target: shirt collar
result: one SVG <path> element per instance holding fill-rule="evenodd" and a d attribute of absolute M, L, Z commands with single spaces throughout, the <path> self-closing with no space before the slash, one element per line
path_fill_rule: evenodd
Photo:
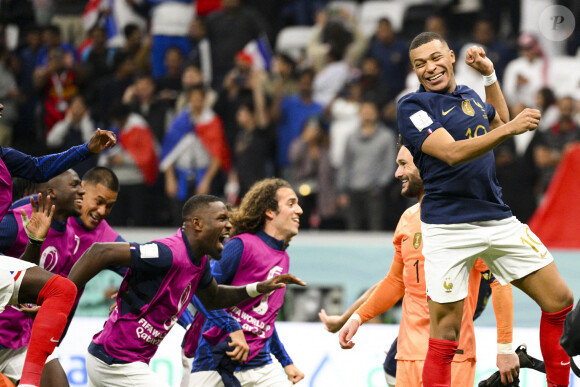
<path fill-rule="evenodd" d="M 64 232 L 66 229 L 67 222 L 60 222 L 56 220 L 53 217 L 50 228 L 58 232 Z"/>
<path fill-rule="evenodd" d="M 264 231 L 262 230 L 255 234 L 265 243 L 271 248 L 281 251 L 285 251 L 288 246 L 283 240 L 279 240 L 271 236 Z"/>
<path fill-rule="evenodd" d="M 456 87 L 454 91 L 450 93 L 444 93 L 446 94 L 450 94 L 454 96 L 459 96 L 465 92 L 466 90 L 465 91 L 466 86 L 462 85 L 456 85 Z M 427 92 L 422 84 L 421 84 L 417 90 L 417 93 L 420 93 Z"/>
<path fill-rule="evenodd" d="M 186 247 L 187 253 L 190 260 L 195 266 L 200 266 L 201 262 L 201 258 L 197 259 L 191 246 L 185 234 L 180 230 L 180 233 Z"/>

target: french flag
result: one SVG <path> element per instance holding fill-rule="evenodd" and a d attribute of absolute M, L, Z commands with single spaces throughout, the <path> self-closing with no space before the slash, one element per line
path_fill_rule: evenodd
<path fill-rule="evenodd" d="M 102 23 L 106 29 L 108 38 L 110 39 L 118 34 L 117 24 L 114 17 L 114 0 L 89 0 L 82 15 L 82 21 L 85 31 L 88 31 L 98 23 Z"/>
<path fill-rule="evenodd" d="M 253 67 L 260 69 L 269 70 L 270 68 L 271 62 L 273 55 L 272 49 L 269 43 L 267 36 L 264 34 L 258 38 L 251 41 L 244 47 L 243 51 L 252 57 L 253 61 Z"/>

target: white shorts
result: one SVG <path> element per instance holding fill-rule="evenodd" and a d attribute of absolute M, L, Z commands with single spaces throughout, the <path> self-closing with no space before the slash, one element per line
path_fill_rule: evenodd
<path fill-rule="evenodd" d="M 529 228 L 514 217 L 501 220 L 454 224 L 427 224 L 422 222 L 423 252 L 425 259 L 425 273 L 428 297 L 434 301 L 441 303 L 455 302 L 464 299 L 467 295 L 469 273 L 476 258 L 481 257 L 499 282 L 504 285 L 540 269 L 553 262 L 553 257 L 539 239 Z"/>
<path fill-rule="evenodd" d="M 117 364 L 109 365 L 90 354 L 86 355 L 86 365 L 88 377 L 88 382 L 87 387 L 169 387 L 169 384 L 165 381 L 146 364 L 142 362 L 136 362 L 125 364 Z"/>
<path fill-rule="evenodd" d="M 242 371 L 237 371 L 233 374 L 240 382 L 243 387 L 286 387 L 294 385 L 289 381 L 287 376 L 283 369 L 279 363 L 274 362 L 261 367 Z M 217 371 L 200 371 L 191 374 L 189 387 L 223 387 L 224 385 Z"/>
<path fill-rule="evenodd" d="M 20 285 L 24 276 L 24 271 L 31 267 L 35 266 L 34 264 L 15 258 L 2 255 L 0 255 L 0 313 L 3 311 L 6 305 L 13 305 L 18 303 L 18 296 Z"/>
<path fill-rule="evenodd" d="M 26 355 L 27 351 L 27 345 L 17 349 L 0 349 L 0 372 L 7 376 L 14 384 L 21 378 L 22 373 Z"/>

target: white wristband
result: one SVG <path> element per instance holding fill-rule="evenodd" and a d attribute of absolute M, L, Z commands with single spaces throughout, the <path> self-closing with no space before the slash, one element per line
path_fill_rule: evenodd
<path fill-rule="evenodd" d="M 247 284 L 246 286 L 246 290 L 249 296 L 251 297 L 255 297 L 261 294 L 257 289 L 258 282 L 253 282 L 255 283 Z"/>
<path fill-rule="evenodd" d="M 484 84 L 485 87 L 490 86 L 497 81 L 497 78 L 496 73 L 494 70 L 493 73 L 489 75 L 485 76 L 483 76 Z"/>
<path fill-rule="evenodd" d="M 352 320 L 354 320 L 358 322 L 359 326 L 362 325 L 362 320 L 360 316 L 358 314 L 354 313 L 354 315 L 353 313 L 349 319 L 349 321 Z"/>
<path fill-rule="evenodd" d="M 500 354 L 510 354 L 515 353 L 513 349 L 513 347 L 512 343 L 498 343 L 497 346 L 497 353 Z"/>

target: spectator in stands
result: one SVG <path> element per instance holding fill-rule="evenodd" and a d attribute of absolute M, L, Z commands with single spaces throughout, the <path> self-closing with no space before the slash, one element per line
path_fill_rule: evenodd
<path fill-rule="evenodd" d="M 371 102 L 363 102 L 360 109 L 361 124 L 358 131 L 352 134 L 347 141 L 344 162 L 338 172 L 337 181 L 337 186 L 339 194 L 338 205 L 346 210 L 346 217 L 348 230 L 362 230 L 366 228 L 375 231 L 384 229 L 387 208 L 386 207 L 385 192 L 394 175 L 396 152 L 396 137 L 393 131 L 382 124 L 378 119 L 378 110 L 375 104 Z"/>
<path fill-rule="evenodd" d="M 438 34 L 442 36 L 448 43 L 449 48 L 456 52 L 458 52 L 460 48 L 458 44 L 456 39 L 451 36 L 449 32 L 448 24 L 445 18 L 442 14 L 435 14 L 428 17 L 425 21 L 425 25 L 424 30 L 427 32 L 433 32 Z"/>
<path fill-rule="evenodd" d="M 250 7 L 241 5 L 241 0 L 222 0 L 223 9 L 208 15 L 206 23 L 208 37 L 211 45 L 212 59 L 212 87 L 217 90 L 222 87 L 222 83 L 226 75 L 234 66 L 234 57 L 239 52 L 250 42 L 264 35 L 267 31 L 266 24 L 257 12 Z"/>
<path fill-rule="evenodd" d="M 18 61 L 20 70 L 17 75 L 17 80 L 21 95 L 18 120 L 14 134 L 14 139 L 16 143 L 25 142 L 29 142 L 31 138 L 38 138 L 40 133 L 37 132 L 36 111 L 36 107 L 39 98 L 38 93 L 34 86 L 33 80 L 33 76 L 41 49 L 41 32 L 40 28 L 34 26 L 24 31 L 25 39 L 25 43 L 17 52 Z"/>
<path fill-rule="evenodd" d="M 184 58 L 190 50 L 188 34 L 190 24 L 194 17 L 194 2 L 191 0 L 167 0 L 163 1 L 153 0 L 147 0 L 140 2 L 136 0 L 126 0 L 133 8 L 139 14 L 150 20 L 150 29 L 152 37 L 151 46 L 151 53 L 152 73 L 155 80 L 162 77 L 167 73 L 166 52 L 169 48 L 174 47 L 179 48 Z"/>
<path fill-rule="evenodd" d="M 187 63 L 194 65 L 200 70 L 203 75 L 203 83 L 206 85 L 210 85 L 212 80 L 211 54 L 211 48 L 209 40 L 207 36 L 207 30 L 204 23 L 201 19 L 197 18 L 191 22 L 188 35 L 190 42 L 190 50 L 186 57 Z"/>
<path fill-rule="evenodd" d="M 536 38 L 529 34 L 521 34 L 518 41 L 521 56 L 509 62 L 505 70 L 502 87 L 507 103 L 511 105 L 518 103 L 522 103 L 528 106 L 534 106 L 536 93 L 541 87 L 547 85 L 548 67 L 548 63 L 544 57 L 544 54 L 540 44 Z"/>
<path fill-rule="evenodd" d="M 273 58 L 271 64 L 270 71 L 264 85 L 266 94 L 271 97 L 275 94 L 279 94 L 284 98 L 292 94 L 294 94 L 298 91 L 296 77 L 296 63 L 289 55 L 282 53 L 277 53 Z"/>
<path fill-rule="evenodd" d="M 503 79 L 504 71 L 508 63 L 517 57 L 517 52 L 502 40 L 497 39 L 497 31 L 490 19 L 480 19 L 475 24 L 473 28 L 473 39 L 476 44 L 485 46 L 484 47 L 487 57 L 491 59 L 494 64 L 494 68 L 498 79 Z"/>
<path fill-rule="evenodd" d="M 72 63 L 66 63 L 65 54 L 61 47 L 56 46 L 50 49 L 48 53 L 48 63 L 44 66 L 37 67 L 34 73 L 34 84 L 44 101 L 44 123 L 45 133 L 48 134 L 55 123 L 63 119 L 68 108 L 71 97 L 78 93 L 79 89 L 77 73 L 72 69 Z"/>
<path fill-rule="evenodd" d="M 67 43 L 62 41 L 61 30 L 57 25 L 49 25 L 43 29 L 41 37 L 43 46 L 38 55 L 36 66 L 47 66 L 50 60 L 49 55 L 52 48 L 60 48 L 63 53 L 64 62 L 68 68 L 72 68 L 78 61 L 77 53 L 75 47 Z"/>
<path fill-rule="evenodd" d="M 263 78 L 256 75 L 252 81 L 252 101 L 240 103 L 236 114 L 237 132 L 235 144 L 232 149 L 233 157 L 233 169 L 229 179 L 230 190 L 229 194 L 236 199 L 241 199 L 255 182 L 272 175 L 273 161 L 274 136 L 270 126 L 266 106 L 263 83 Z"/>
<path fill-rule="evenodd" d="M 84 32 L 82 20 L 82 15 L 86 4 L 86 0 L 68 0 L 64 1 L 53 1 L 53 13 L 51 21 L 53 24 L 59 26 L 59 29 L 63 32 L 64 40 L 74 46 L 78 47 L 82 41 L 84 36 Z"/>
<path fill-rule="evenodd" d="M 188 64 L 183 71 L 181 78 L 181 89 L 175 104 L 175 112 L 181 112 L 189 102 L 189 92 L 193 86 L 203 84 L 205 87 L 205 102 L 207 107 L 212 108 L 217 100 L 217 93 L 212 89 L 208 85 L 204 80 L 202 73 L 197 65 L 192 64 Z"/>
<path fill-rule="evenodd" d="M 181 90 L 182 86 L 182 80 L 181 82 L 184 62 L 184 55 L 179 47 L 170 47 L 166 50 L 164 63 L 166 71 L 164 75 L 156 79 L 156 86 L 159 98 L 173 105 L 174 105 Z"/>
<path fill-rule="evenodd" d="M 312 70 L 308 69 L 302 71 L 298 77 L 298 93 L 284 98 L 279 94 L 274 96 L 272 107 L 272 118 L 277 124 L 276 165 L 277 171 L 277 175 L 287 179 L 289 178 L 289 170 L 288 149 L 291 142 L 301 134 L 304 123 L 313 116 L 321 115 L 323 111 L 323 107 L 312 99 L 312 85 L 314 74 Z"/>
<path fill-rule="evenodd" d="M 337 47 L 333 47 L 331 46 L 326 56 L 326 63 L 322 69 L 316 74 L 313 80 L 312 91 L 312 97 L 314 101 L 326 108 L 334 99 L 343 88 L 349 76 L 349 66 L 343 59 L 343 52 Z"/>
<path fill-rule="evenodd" d="M 0 31 L 2 35 L 0 43 L 0 99 L 4 107 L 2 117 L 0 121 L 0 145 L 7 147 L 12 145 L 13 127 L 18 118 L 18 102 L 20 95 L 14 71 L 15 65 L 15 58 L 6 45 L 4 30 Z"/>
<path fill-rule="evenodd" d="M 133 84 L 126 89 L 123 98 L 123 103 L 129 105 L 131 111 L 140 115 L 147 121 L 154 135 L 157 142 L 161 143 L 167 127 L 167 117 L 173 110 L 173 105 L 169 102 L 160 99 L 155 91 L 155 84 L 151 75 L 147 74 L 140 74 Z"/>
<path fill-rule="evenodd" d="M 150 216 L 151 212 L 147 210 L 155 201 L 149 198 L 149 187 L 154 184 L 158 173 L 158 161 L 154 136 L 145 119 L 137 114 L 131 112 L 129 106 L 122 104 L 116 104 L 111 110 L 111 117 L 117 129 L 118 144 L 112 151 L 103 153 L 99 159 L 99 165 L 110 168 L 118 177 L 121 187 L 118 197 L 116 211 L 109 216 L 109 224 L 120 226 L 143 226 L 154 223 Z"/>
<path fill-rule="evenodd" d="M 62 152 L 77 144 L 88 142 L 95 132 L 96 128 L 90 116 L 83 96 L 78 94 L 71 98 L 70 105 L 63 120 L 58 121 L 48 135 L 46 139 L 48 148 L 54 153 Z M 87 171 L 96 165 L 96 161 L 92 158 L 86 160 L 74 167 L 74 169 L 81 177 Z"/>
<path fill-rule="evenodd" d="M 104 27 L 97 25 L 90 30 L 91 45 L 84 50 L 82 55 L 81 60 L 86 77 L 94 82 L 96 82 L 108 75 L 112 74 L 113 70 L 115 50 L 107 47 L 107 33 Z"/>
<path fill-rule="evenodd" d="M 541 112 L 542 116 L 539 124 L 537 129 L 543 132 L 548 130 L 559 120 L 560 113 L 556 98 L 551 88 L 547 87 L 543 87 L 536 92 L 535 107 Z"/>
<path fill-rule="evenodd" d="M 407 59 L 408 51 L 408 45 L 396 37 L 390 20 L 386 18 L 381 18 L 378 23 L 377 29 L 369 44 L 366 56 L 376 57 L 380 65 L 381 74 L 381 78 L 384 84 L 388 85 L 387 93 L 390 101 L 405 87 L 405 81 L 409 68 L 409 64 Z"/>
<path fill-rule="evenodd" d="M 370 56 L 363 59 L 361 65 L 361 85 L 362 99 L 366 101 L 373 101 L 378 107 L 381 113 L 389 101 L 388 85 L 384 83 L 380 76 L 380 65 L 377 58 Z"/>
<path fill-rule="evenodd" d="M 135 63 L 136 71 L 141 72 L 150 71 L 151 69 L 150 53 L 151 47 L 151 40 L 149 37 L 143 40 L 143 35 L 141 30 L 137 24 L 129 23 L 123 29 L 124 41 L 124 45 L 116 50 L 114 63 L 119 63 L 117 56 L 123 57 L 128 56 L 132 57 Z"/>
<path fill-rule="evenodd" d="M 330 123 L 329 133 L 330 153 L 330 160 L 332 165 L 335 169 L 339 169 L 342 165 L 347 141 L 351 134 L 356 132 L 360 126 L 360 115 L 361 95 L 362 93 L 360 79 L 354 77 L 347 84 L 339 97 L 332 102 L 328 109 L 328 115 Z"/>
<path fill-rule="evenodd" d="M 133 84 L 135 75 L 135 62 L 134 58 L 128 54 L 116 55 L 115 72 L 102 80 L 98 84 L 90 83 L 89 87 L 92 91 L 89 103 L 93 119 L 99 127 L 108 127 L 111 123 L 111 110 L 113 106 L 121 103 L 124 94 L 127 88 Z"/>
<path fill-rule="evenodd" d="M 557 166 L 561 159 L 563 154 L 568 146 L 575 142 L 580 141 L 580 127 L 574 120 L 575 111 L 574 100 L 570 97 L 565 97 L 558 100 L 559 116 L 559 120 L 546 131 L 540 134 L 541 136 L 540 144 L 536 147 L 534 152 L 535 160 L 541 171 L 541 192 L 544 193 L 551 180 Z"/>
<path fill-rule="evenodd" d="M 290 182 L 298 195 L 300 204 L 303 210 L 303 217 L 305 221 L 301 224 L 301 228 L 320 228 L 322 218 L 329 219 L 336 213 L 336 200 L 334 178 L 334 171 L 330 163 L 330 152 L 328 135 L 318 117 L 314 117 L 306 121 L 301 135 L 291 143 L 288 157 L 291 163 L 291 178 Z"/>

